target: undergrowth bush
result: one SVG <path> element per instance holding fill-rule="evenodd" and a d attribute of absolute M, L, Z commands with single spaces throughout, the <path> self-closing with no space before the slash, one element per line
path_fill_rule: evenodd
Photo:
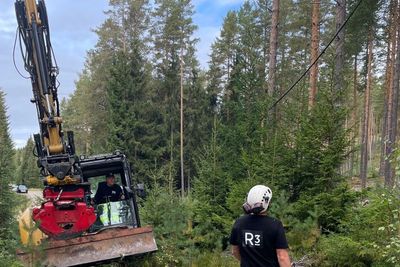
<path fill-rule="evenodd" d="M 399 220 L 400 210 L 400 190 L 375 189 L 365 193 L 364 197 L 342 221 L 340 225 L 340 231 L 335 234 L 328 235 L 322 238 L 318 244 L 318 257 L 320 266 L 400 266 L 400 224 Z"/>

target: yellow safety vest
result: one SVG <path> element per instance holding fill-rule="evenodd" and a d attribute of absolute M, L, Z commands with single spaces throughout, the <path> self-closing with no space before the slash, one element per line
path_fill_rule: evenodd
<path fill-rule="evenodd" d="M 119 202 L 109 202 L 102 204 L 98 205 L 99 210 L 103 209 L 100 215 L 100 220 L 102 224 L 106 226 L 118 224 L 122 223 L 121 217 L 120 215 L 121 203 Z"/>

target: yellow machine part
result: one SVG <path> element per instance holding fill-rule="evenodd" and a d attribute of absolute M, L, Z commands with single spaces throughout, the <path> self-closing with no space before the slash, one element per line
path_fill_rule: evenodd
<path fill-rule="evenodd" d="M 48 142 L 49 144 L 49 152 L 52 154 L 58 154 L 63 152 L 64 150 L 64 148 L 62 144 L 61 138 L 59 134 L 59 126 L 55 127 L 48 127 L 49 135 L 50 137 Z"/>
<path fill-rule="evenodd" d="M 80 182 L 80 180 L 75 178 L 73 178 L 69 176 L 67 176 L 62 180 L 57 179 L 55 176 L 48 176 L 45 178 L 48 185 L 53 186 L 58 186 L 65 185 L 76 184 Z"/>
<path fill-rule="evenodd" d="M 44 238 L 48 237 L 36 226 L 32 219 L 32 210 L 31 208 L 27 208 L 21 215 L 19 219 L 19 228 L 20 236 L 22 244 L 26 246 L 29 245 L 39 245 Z"/>
<path fill-rule="evenodd" d="M 26 15 L 29 23 L 32 23 L 32 18 L 34 17 L 38 25 L 39 24 L 40 26 L 41 22 L 41 21 L 38 15 L 37 7 L 36 2 L 35 0 L 26 0 L 25 3 L 26 11 Z"/>
<path fill-rule="evenodd" d="M 46 117 L 41 121 L 44 123 L 48 125 L 48 131 L 49 135 L 48 137 L 44 137 L 44 145 L 48 147 L 50 154 L 56 154 L 63 153 L 64 149 L 64 146 L 63 146 L 61 137 L 59 133 L 59 128 L 63 121 L 61 117 L 55 117 L 53 118 L 56 125 L 51 127 L 50 127 L 48 118 Z"/>

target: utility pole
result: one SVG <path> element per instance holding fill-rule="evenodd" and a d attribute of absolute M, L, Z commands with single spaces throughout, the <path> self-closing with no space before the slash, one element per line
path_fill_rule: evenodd
<path fill-rule="evenodd" d="M 181 190 L 182 198 L 184 198 L 185 194 L 184 165 L 184 152 L 183 148 L 184 138 L 183 132 L 184 133 L 183 123 L 184 119 L 183 112 L 183 88 L 184 76 L 183 78 L 184 73 L 183 69 L 184 65 L 183 56 L 183 47 L 181 48 L 180 63 L 180 159 L 181 179 Z"/>

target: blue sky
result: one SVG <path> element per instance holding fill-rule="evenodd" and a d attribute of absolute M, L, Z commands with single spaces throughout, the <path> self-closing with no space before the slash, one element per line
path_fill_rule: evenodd
<path fill-rule="evenodd" d="M 73 92 L 75 87 L 74 82 L 83 68 L 87 50 L 91 49 L 98 39 L 92 30 L 99 26 L 105 18 L 103 11 L 108 7 L 107 0 L 46 0 L 51 32 L 52 43 L 60 69 L 59 79 L 61 83 L 59 90 L 60 97 L 67 97 Z M 35 106 L 29 102 L 32 96 L 30 82 L 19 76 L 13 65 L 12 53 L 16 27 L 16 20 L 14 10 L 14 0 L 0 0 L 0 88 L 5 91 L 12 138 L 16 147 L 22 147 L 30 135 L 38 131 Z M 194 35 L 200 39 L 198 46 L 198 57 L 203 68 L 206 68 L 211 44 L 218 35 L 224 17 L 228 10 L 240 8 L 239 7 L 245 0 L 193 0 L 196 12 L 193 19 L 200 29 Z M 23 71 L 22 61 L 17 50 L 16 59 L 18 68 Z"/>

